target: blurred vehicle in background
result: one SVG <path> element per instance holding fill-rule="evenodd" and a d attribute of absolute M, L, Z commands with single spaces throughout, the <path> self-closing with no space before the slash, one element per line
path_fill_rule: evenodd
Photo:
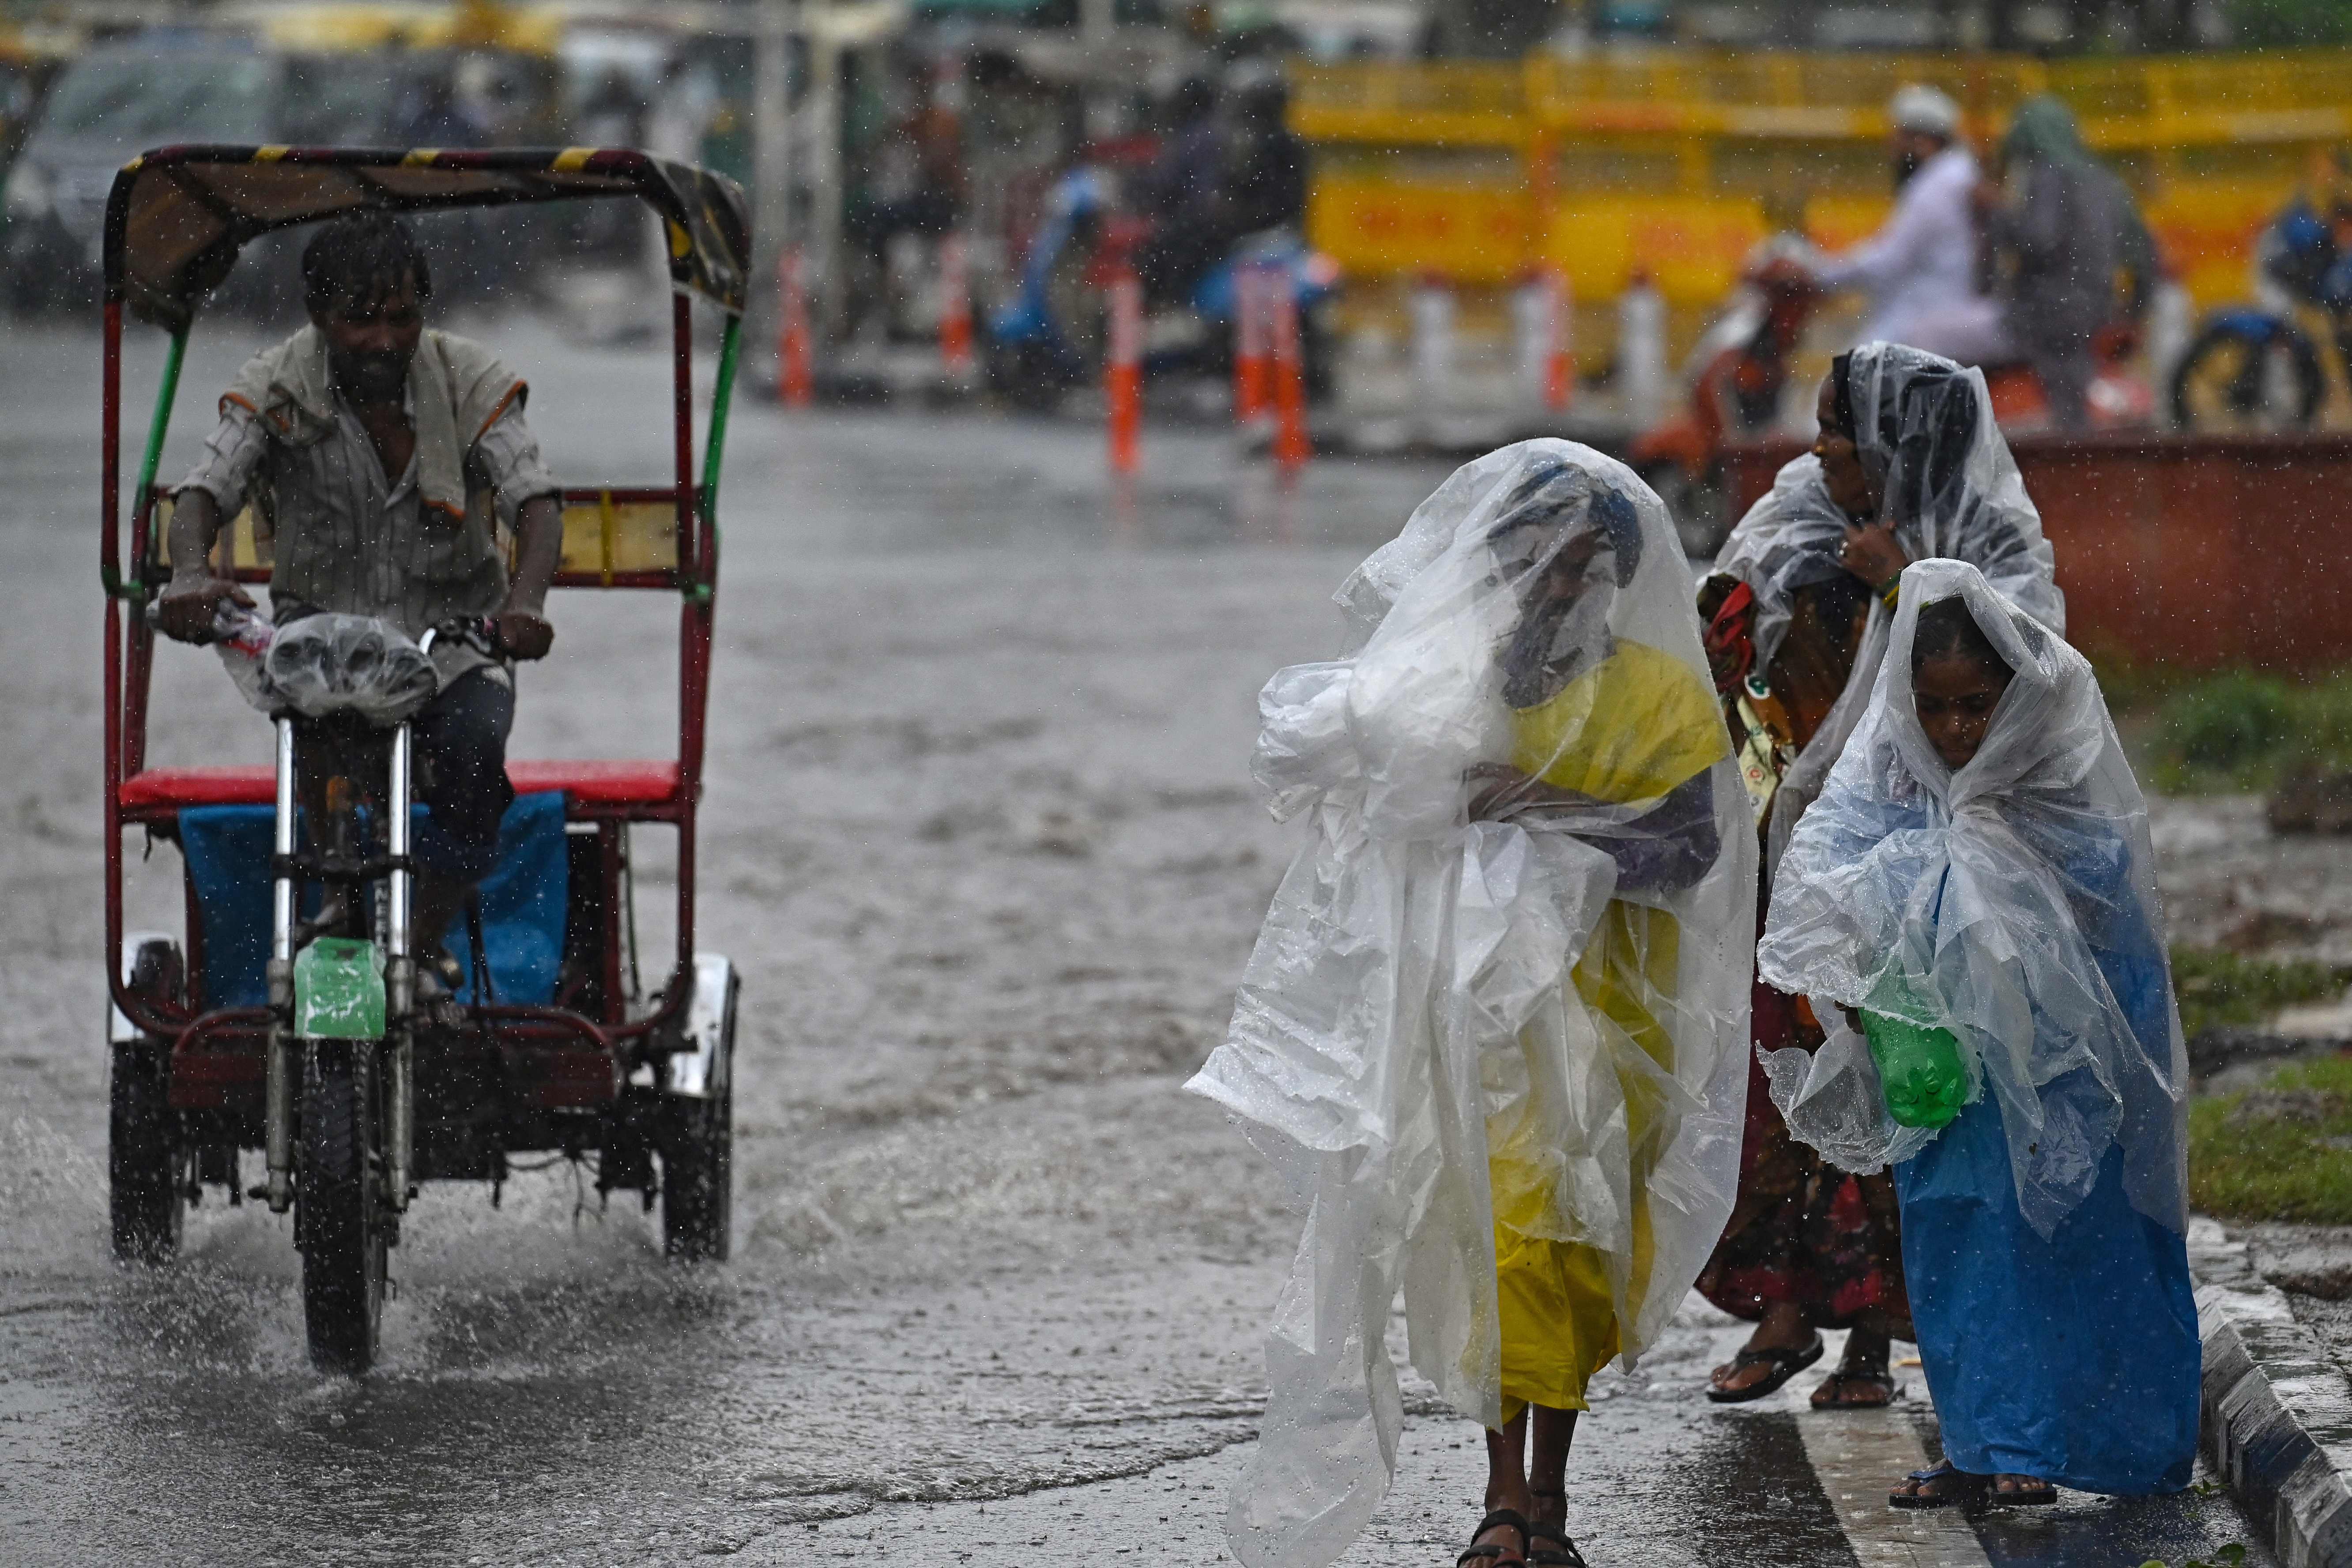
<path fill-rule="evenodd" d="M 2252 264 L 2254 303 L 2223 307 L 2208 316 L 2192 337 L 2168 388 L 2174 421 L 2183 428 L 2261 430 L 2302 428 L 2314 423 L 2326 399 L 2327 373 L 2315 336 L 2296 319 L 2305 313 L 2324 321 L 2341 368 L 2352 378 L 2352 150 L 2338 148 L 2318 159 L 2314 177 L 2259 237 Z"/>
<path fill-rule="evenodd" d="M 990 319 L 986 344 L 988 380 L 993 390 L 1020 406 L 1050 410 L 1070 390 L 1099 380 L 1108 345 L 1108 287 L 1114 278 L 1130 270 L 1148 226 L 1119 205 L 1118 182 L 1110 168 L 1087 162 L 1066 171 L 1051 190 L 1044 221 L 1032 237 L 1011 300 Z M 1191 375 L 1226 382 L 1231 380 L 1238 271 L 1244 265 L 1266 268 L 1287 285 L 1298 323 L 1300 350 L 1308 399 L 1318 403 L 1331 391 L 1331 334 L 1324 316 L 1340 281 L 1336 263 L 1308 247 L 1295 229 L 1277 227 L 1244 237 L 1202 276 L 1188 298 L 1149 303 L 1143 333 L 1145 378 Z"/>
<path fill-rule="evenodd" d="M 1817 279 L 1817 252 L 1801 237 L 1781 233 L 1751 252 L 1739 284 L 1686 357 L 1683 371 L 1684 407 L 1635 436 L 1626 460 L 1667 504 L 1688 553 L 1710 559 L 1735 521 L 1725 505 L 1723 449 L 1726 444 L 1790 431 L 1790 410 L 1810 405 L 1811 385 L 1800 387 L 1801 402 L 1790 403 L 1791 361 L 1828 295 Z M 2154 393 L 2136 366 L 2140 337 L 2134 322 L 2119 321 L 2099 333 L 2093 345 L 2098 366 L 2088 397 L 2094 429 L 2133 428 L 2151 423 Z M 2039 378 L 2026 363 L 1982 365 L 1993 409 L 2004 431 L 2017 433 L 2043 428 L 2051 422 Z"/>
<path fill-rule="evenodd" d="M 64 65 L 87 44 L 79 27 L 55 24 L 29 29 L 0 23 L 0 177 L 4 177 L 20 149 L 47 87 Z"/>
<path fill-rule="evenodd" d="M 1722 489 L 1721 447 L 1727 441 L 1763 436 L 1780 426 L 1793 354 L 1828 292 L 1816 281 L 1816 252 L 1799 237 L 1782 234 L 1757 247 L 1728 302 L 1700 337 L 1685 363 L 1685 403 L 1682 410 L 1636 436 L 1628 455 L 1629 465 L 1664 500 L 1689 555 L 1711 559 L 1729 530 Z"/>
<path fill-rule="evenodd" d="M 554 63 L 529 50 L 479 46 L 388 47 L 374 30 L 303 31 L 300 47 L 284 47 L 261 30 L 157 28 L 90 50 L 58 74 L 5 184 L 5 233 L 0 238 L 0 301 L 19 313 L 89 308 L 98 298 L 103 206 L 116 169 L 140 148 L 179 143 L 415 145 L 523 144 L 555 140 L 560 103 Z M 488 298 L 512 284 L 527 259 L 505 214 L 484 212 L 437 215 L 420 227 L 446 300 Z M 299 309 L 294 255 L 284 243 L 264 239 L 221 303 L 245 313 L 283 318 Z"/>

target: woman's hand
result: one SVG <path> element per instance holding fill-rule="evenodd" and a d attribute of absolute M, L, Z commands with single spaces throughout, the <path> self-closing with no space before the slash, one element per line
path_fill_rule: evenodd
<path fill-rule="evenodd" d="M 1841 566 L 1880 595 L 1898 579 L 1911 561 L 1890 524 L 1874 523 L 1865 525 L 1849 525 L 1839 559 Z"/>
<path fill-rule="evenodd" d="M 1496 818 L 1526 803 L 1537 782 L 1521 770 L 1507 763 L 1477 763 L 1465 771 L 1464 778 L 1473 787 L 1468 807 L 1468 818 L 1474 821 Z"/>

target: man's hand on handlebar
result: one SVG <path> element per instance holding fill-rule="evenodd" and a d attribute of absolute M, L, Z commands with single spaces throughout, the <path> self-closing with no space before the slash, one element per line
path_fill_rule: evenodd
<path fill-rule="evenodd" d="M 489 630 L 499 649 L 513 658 L 528 661 L 544 658 L 550 652 L 554 637 L 553 627 L 541 615 L 509 606 L 489 618 Z"/>
<path fill-rule="evenodd" d="M 164 635 L 179 641 L 201 644 L 211 640 L 218 607 L 224 601 L 252 609 L 256 602 L 234 580 L 205 574 L 175 575 L 156 601 L 156 626 Z"/>

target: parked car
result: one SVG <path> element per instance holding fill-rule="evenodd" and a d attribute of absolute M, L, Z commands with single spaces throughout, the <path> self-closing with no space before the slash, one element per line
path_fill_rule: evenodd
<path fill-rule="evenodd" d="M 224 35 L 168 28 L 92 50 L 59 73 L 5 185 L 5 263 L 0 263 L 6 303 L 17 310 L 85 307 L 98 297 L 104 205 L 116 170 L 142 148 L 179 143 L 268 143 L 379 142 L 387 140 L 404 75 L 383 54 L 293 54 Z"/>

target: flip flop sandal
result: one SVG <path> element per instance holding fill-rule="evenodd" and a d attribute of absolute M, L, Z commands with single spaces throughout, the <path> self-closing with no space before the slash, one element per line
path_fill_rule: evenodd
<path fill-rule="evenodd" d="M 1475 1563 L 1493 1564 L 1499 1568 L 1506 1564 L 1525 1564 L 1532 1530 L 1523 1515 L 1513 1510 L 1496 1510 L 1487 1514 L 1473 1532 L 1474 1542 L 1492 1529 L 1506 1527 L 1517 1531 L 1522 1545 L 1516 1555 L 1510 1555 L 1507 1548 L 1498 1543 L 1472 1544 L 1457 1556 L 1455 1568 L 1464 1568 Z"/>
<path fill-rule="evenodd" d="M 1763 1364 L 1774 1368 L 1770 1376 L 1752 1385 L 1738 1388 L 1709 1387 L 1706 1398 L 1717 1404 L 1746 1403 L 1767 1397 L 1785 1385 L 1793 1376 L 1818 1362 L 1824 1352 L 1824 1343 L 1817 1332 L 1809 1345 L 1799 1350 L 1783 1347 L 1764 1350 L 1742 1349 L 1734 1356 L 1733 1371 Z"/>
<path fill-rule="evenodd" d="M 1992 1488 L 1990 1477 L 1960 1471 L 1947 1461 L 1929 1469 L 1911 1472 L 1907 1479 L 1914 1483 L 1933 1483 L 1939 1489 L 1934 1494 L 1890 1491 L 1889 1505 L 1897 1510 L 1930 1510 L 1979 1503 Z"/>
<path fill-rule="evenodd" d="M 1821 1411 L 1884 1409 L 1901 1397 L 1903 1390 L 1886 1369 L 1875 1371 L 1835 1371 L 1828 1376 L 1811 1397 L 1811 1408 Z M 1885 1389 L 1885 1397 L 1875 1400 L 1853 1400 L 1838 1397 L 1850 1385 L 1875 1384 Z"/>
<path fill-rule="evenodd" d="M 1528 1565 L 1531 1568 L 1591 1568 L 1564 1529 L 1538 1522 L 1529 1525 Z M 1556 1542 L 1559 1545 L 1538 1548 L 1534 1543 L 1539 1540 Z"/>
<path fill-rule="evenodd" d="M 1986 1494 L 1985 1502 L 1994 1506 L 2016 1506 L 2024 1507 L 2054 1505 L 2058 1500 L 2058 1490 L 2053 1485 L 2037 1479 L 2030 1486 L 2006 1489 L 2000 1486 L 1997 1478 Z"/>

